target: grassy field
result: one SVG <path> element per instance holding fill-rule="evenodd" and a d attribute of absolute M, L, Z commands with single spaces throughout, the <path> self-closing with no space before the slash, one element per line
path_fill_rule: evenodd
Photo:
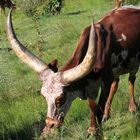
<path fill-rule="evenodd" d="M 37 140 L 43 125 L 47 110 L 47 106 L 45 100 L 40 94 L 41 83 L 38 79 L 38 75 L 32 71 L 17 58 L 13 52 L 7 50 L 8 46 L 5 30 L 5 26 L 6 18 L 1 14 L 0 23 L 0 140 L 29 140 L 33 139 Z M 92 22 L 93 16 L 95 21 L 99 19 L 106 13 L 114 7 L 113 1 L 109 0 L 67 0 L 61 14 L 49 17 L 41 16 L 39 22 L 40 36 L 43 40 L 40 42 L 35 23 L 32 19 L 24 15 L 22 11 L 18 8 L 13 14 L 13 21 L 15 29 L 19 39 L 33 52 L 47 62 L 49 62 L 53 59 L 57 58 L 59 62 L 59 66 L 62 67 L 73 51 L 79 38 L 80 34 L 84 28 Z M 111 119 L 103 124 L 103 140 L 140 140 L 140 104 L 138 100 L 140 93 L 140 70 L 137 75 L 137 79 L 135 83 L 135 97 L 138 108 L 137 114 L 132 114 L 128 112 L 129 93 L 128 86 L 128 75 L 122 75 L 119 85 L 119 88 L 113 101 L 111 112 Z M 60 130 L 56 130 L 53 136 L 48 137 L 47 140 L 84 140 L 86 135 L 86 129 L 88 128 L 90 120 L 90 113 L 86 101 L 81 101 L 77 98 L 74 102 L 66 117 L 63 125 Z M 92 135 L 89 139 L 95 139 Z M 40 45 L 41 47 L 41 51 L 39 51 Z"/>

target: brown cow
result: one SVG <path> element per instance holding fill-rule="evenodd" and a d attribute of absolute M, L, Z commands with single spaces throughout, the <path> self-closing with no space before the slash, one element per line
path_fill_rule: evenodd
<path fill-rule="evenodd" d="M 5 15 L 5 7 L 10 8 L 8 9 L 12 8 L 14 9 L 15 7 L 16 9 L 16 5 L 10 0 L 0 0 L 0 8 L 4 13 Z"/>
<path fill-rule="evenodd" d="M 112 78 L 112 82 L 110 86 L 109 96 L 106 103 L 103 117 L 102 121 L 104 121 L 108 119 L 109 117 L 111 105 L 114 95 L 116 92 L 118 87 L 119 77 L 122 73 L 123 74 L 129 73 L 129 81 L 128 81 L 130 93 L 129 110 L 131 112 L 136 112 L 136 106 L 134 98 L 134 84 L 136 76 L 134 75 L 137 73 L 139 66 L 139 61 L 140 57 L 139 52 L 136 54 L 133 52 L 137 52 L 136 50 L 132 48 L 133 51 L 128 53 L 125 49 L 119 54 L 119 50 L 115 50 L 114 48 L 112 53 L 111 51 L 111 66 L 113 74 Z M 119 9 L 116 9 L 111 12 L 102 18 L 96 25 L 96 26 L 99 24 L 104 26 L 102 27 L 106 27 L 106 24 L 108 25 L 107 20 L 108 19 L 112 20 L 114 20 L 114 25 L 116 20 L 112 19 L 118 16 L 115 16 L 120 13 L 121 13 L 122 16 L 124 11 L 126 14 L 124 17 L 131 12 L 139 11 L 140 9 L 132 6 L 125 6 Z M 70 59 L 68 63 L 64 66 L 63 70 L 66 70 L 67 68 L 71 68 L 72 65 L 73 67 L 79 63 L 82 56 L 82 52 L 85 52 L 86 48 L 84 47 L 88 45 L 83 45 L 80 41 L 79 43 L 74 54 Z M 116 39 L 115 43 L 113 38 L 113 41 L 111 45 L 110 44 L 111 47 L 116 46 L 118 46 L 116 48 L 122 44 L 119 43 L 123 43 L 123 46 L 125 41 L 127 42 L 127 37 L 126 35 L 122 33 L 118 39 L 116 38 Z M 97 55 L 101 57 L 96 59 L 98 60 L 96 60 L 99 66 L 98 66 L 92 69 L 97 69 L 97 67 L 100 69 L 102 65 L 100 61 L 104 58 L 104 52 L 100 52 L 104 50 L 102 50 L 98 47 L 97 51 Z M 98 105 L 99 109 L 101 104 L 103 109 L 104 104 L 103 106 L 102 100 L 104 100 L 101 95 L 101 99 L 99 102 L 99 107 Z M 93 76 L 95 77 L 99 77 L 100 73 L 97 73 Z M 118 28 L 116 29 L 115 27 L 117 33 L 118 31 L 120 32 Z M 102 36 L 106 36 L 103 31 Z M 124 30 L 123 32 L 129 32 L 129 30 L 127 31 Z M 112 38 L 113 37 L 117 37 L 113 35 L 115 34 L 112 34 Z M 101 38 L 100 35 L 97 35 L 100 39 Z M 110 74 L 107 74 L 107 78 L 109 79 L 108 75 Z M 120 24 L 119 20 L 118 19 L 118 24 Z M 124 59 L 123 61 L 123 57 L 127 57 Z M 133 60 L 137 60 L 135 62 L 135 64 Z M 103 25 L 103 21 L 104 23 L 105 25 Z M 96 32 L 99 34 L 98 31 Z M 132 61 L 131 63 L 128 62 Z M 101 30 L 104 31 L 104 29 Z M 103 39 L 99 40 L 101 41 Z M 111 40 L 107 41 L 110 42 L 110 41 Z M 130 66 L 126 66 L 129 65 L 130 64 Z M 94 70 L 93 70 L 94 72 L 96 71 Z M 133 10 L 135 11 L 130 11 Z M 129 56 L 124 56 L 127 55 Z M 119 67 L 121 68 L 116 68 Z"/>
<path fill-rule="evenodd" d="M 43 134 L 49 129 L 61 126 L 64 118 L 74 99 L 78 97 L 82 99 L 88 99 L 91 110 L 91 123 L 88 132 L 91 133 L 96 130 L 97 126 L 96 124 L 98 123 L 101 124 L 101 119 L 102 119 L 106 101 L 109 93 L 111 92 L 110 89 L 114 83 L 114 81 L 118 81 L 119 76 L 122 74 L 128 73 L 130 74 L 129 79 L 130 86 L 133 90 L 133 85 L 136 73 L 139 67 L 140 61 L 140 39 L 139 41 L 140 29 L 139 27 L 140 23 L 139 19 L 140 17 L 140 9 L 133 7 L 129 8 L 123 7 L 111 11 L 99 21 L 95 24 L 87 27 L 84 30 L 77 45 L 76 49 L 71 59 L 65 65 L 61 71 L 55 72 L 45 63 L 30 52 L 18 41 L 16 36 L 13 30 L 11 19 L 11 12 L 9 15 L 7 21 L 7 36 L 12 48 L 20 59 L 29 66 L 40 75 L 40 79 L 42 80 L 43 84 L 41 91 L 41 93 L 45 98 L 48 104 L 48 109 L 46 122 L 46 126 Z M 97 96 L 99 87 L 101 84 L 101 93 L 97 108 L 95 100 Z M 133 93 L 131 89 L 131 102 L 130 106 L 133 108 L 135 106 L 135 102 L 133 97 L 134 91 Z M 95 118 L 97 115 L 97 123 Z"/>

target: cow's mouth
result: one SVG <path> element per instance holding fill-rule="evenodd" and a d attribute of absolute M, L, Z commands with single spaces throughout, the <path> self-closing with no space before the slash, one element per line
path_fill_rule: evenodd
<path fill-rule="evenodd" d="M 45 138 L 50 135 L 52 135 L 55 131 L 55 129 L 61 127 L 62 123 L 64 119 L 65 118 L 61 116 L 63 115 L 58 115 L 57 119 L 53 119 L 48 117 L 47 116 L 46 123 L 45 129 L 44 127 L 42 134 L 41 132 L 41 137 L 39 138 Z"/>
<path fill-rule="evenodd" d="M 61 113 L 57 115 L 56 114 L 55 118 L 51 118 L 47 117 L 46 122 L 46 127 L 49 129 L 57 128 L 61 127 L 62 124 L 64 119 L 64 113 Z"/>

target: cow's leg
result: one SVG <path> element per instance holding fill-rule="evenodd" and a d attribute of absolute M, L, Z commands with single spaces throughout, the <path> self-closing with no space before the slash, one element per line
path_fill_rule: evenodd
<path fill-rule="evenodd" d="M 101 88 L 101 92 L 100 97 L 98 103 L 97 110 L 96 114 L 97 112 L 97 118 L 100 126 L 102 121 L 102 120 L 105 107 L 105 104 L 107 100 L 109 93 L 111 84 L 111 80 L 107 80 L 103 82 L 102 80 Z"/>
<path fill-rule="evenodd" d="M 89 105 L 91 112 L 91 118 L 90 127 L 88 129 L 88 134 L 92 134 L 92 133 L 96 132 L 96 127 L 97 125 L 96 120 L 96 116 L 95 118 L 96 114 L 95 116 L 96 112 L 96 104 L 95 100 L 88 98 Z"/>
<path fill-rule="evenodd" d="M 117 90 L 118 86 L 119 78 L 118 78 L 112 82 L 109 94 L 105 107 L 104 113 L 102 121 L 105 121 L 109 118 L 111 106 L 113 98 Z"/>
<path fill-rule="evenodd" d="M 130 95 L 129 107 L 129 111 L 132 112 L 136 112 L 137 108 L 136 110 L 136 105 L 134 97 L 134 85 L 135 79 L 135 75 L 132 76 L 131 74 L 129 77 L 129 83 L 128 81 L 129 85 Z"/>

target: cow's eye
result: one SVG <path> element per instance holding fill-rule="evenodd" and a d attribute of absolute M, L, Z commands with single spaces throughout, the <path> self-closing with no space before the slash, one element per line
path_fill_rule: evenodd
<path fill-rule="evenodd" d="M 55 103 L 56 107 L 58 108 L 62 106 L 65 102 L 66 99 L 63 93 L 62 95 L 56 98 Z"/>

